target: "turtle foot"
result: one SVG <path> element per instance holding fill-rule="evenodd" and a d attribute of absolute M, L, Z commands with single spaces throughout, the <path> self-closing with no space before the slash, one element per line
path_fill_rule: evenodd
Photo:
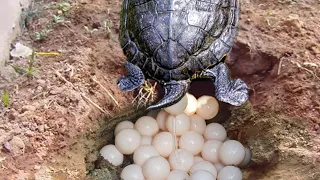
<path fill-rule="evenodd" d="M 186 80 L 182 80 L 178 81 L 171 81 L 168 83 L 164 84 L 165 95 L 164 96 L 159 102 L 154 105 L 148 107 L 147 109 L 149 110 L 153 110 L 167 107 L 172 105 L 176 103 L 181 100 L 188 90 L 190 83 L 190 81 Z"/>
<path fill-rule="evenodd" d="M 118 81 L 118 87 L 123 91 L 131 91 L 135 89 L 144 83 L 145 79 L 144 75 L 140 68 L 131 63 L 127 61 L 126 60 L 125 66 L 128 72 L 128 75 L 126 76 L 121 77 Z"/>

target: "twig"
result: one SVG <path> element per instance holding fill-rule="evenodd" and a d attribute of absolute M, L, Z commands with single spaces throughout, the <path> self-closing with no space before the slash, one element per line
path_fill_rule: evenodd
<path fill-rule="evenodd" d="M 280 75 L 281 68 L 283 59 L 281 57 L 278 68 L 277 75 Z"/>
<path fill-rule="evenodd" d="M 58 77 L 66 83 L 68 84 L 74 88 L 76 87 L 69 81 L 63 77 L 61 73 L 60 73 L 56 70 L 53 68 L 52 69 Z"/>
<path fill-rule="evenodd" d="M 108 94 L 118 107 L 119 107 L 119 103 L 117 101 L 109 91 L 95 78 L 97 77 L 91 77 L 91 79 L 99 85 L 100 85 L 103 90 L 106 91 L 107 95 Z"/>
<path fill-rule="evenodd" d="M 110 114 L 110 113 L 104 110 L 98 105 L 95 103 L 90 99 L 83 94 L 85 93 L 81 93 L 81 96 L 93 105 L 102 112 L 105 113 Z"/>

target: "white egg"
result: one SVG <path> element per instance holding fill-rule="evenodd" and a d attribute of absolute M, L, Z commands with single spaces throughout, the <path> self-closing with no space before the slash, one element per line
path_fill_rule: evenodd
<path fill-rule="evenodd" d="M 166 122 L 167 119 L 170 114 L 165 111 L 166 110 L 161 110 L 158 114 L 156 118 L 156 120 L 160 129 L 163 131 L 167 131 Z"/>
<path fill-rule="evenodd" d="M 213 164 L 207 161 L 203 161 L 195 163 L 194 163 L 190 170 L 191 175 L 192 174 L 199 170 L 204 170 L 208 171 L 214 175 L 214 177 L 217 177 L 217 171 Z"/>
<path fill-rule="evenodd" d="M 210 162 L 214 164 L 220 162 L 218 154 L 218 151 L 222 144 L 222 142 L 218 140 L 209 140 L 207 141 L 206 141 L 203 147 L 201 154 L 203 159 Z"/>
<path fill-rule="evenodd" d="M 172 115 L 176 115 L 181 114 L 186 108 L 188 103 L 188 99 L 186 94 L 180 101 L 173 105 L 165 108 L 163 109 L 166 111 L 170 114 Z"/>
<path fill-rule="evenodd" d="M 160 110 L 159 109 L 157 110 L 152 110 L 147 113 L 147 116 L 149 116 L 155 119 L 156 119 L 157 115 L 158 114 Z"/>
<path fill-rule="evenodd" d="M 204 138 L 207 140 L 218 140 L 223 142 L 226 139 L 227 135 L 226 129 L 220 124 L 218 123 L 211 123 L 207 125 L 204 133 Z"/>
<path fill-rule="evenodd" d="M 143 166 L 146 161 L 150 158 L 155 156 L 159 156 L 159 153 L 155 147 L 150 145 L 144 145 L 139 147 L 135 150 L 135 151 L 133 155 L 133 159 L 134 163 L 140 166 Z"/>
<path fill-rule="evenodd" d="M 176 149 L 170 154 L 169 159 L 169 163 L 172 170 L 180 169 L 181 170 L 188 172 L 193 164 L 194 164 L 194 157 L 192 153 L 188 151 L 181 149 Z"/>
<path fill-rule="evenodd" d="M 221 163 L 215 163 L 214 165 L 218 173 L 219 173 L 220 170 L 226 166 Z"/>
<path fill-rule="evenodd" d="M 142 169 L 139 165 L 133 164 L 126 166 L 122 171 L 120 175 L 121 179 L 124 180 L 143 180 L 145 179 L 143 173 L 142 174 Z"/>
<path fill-rule="evenodd" d="M 235 140 L 228 140 L 230 141 L 225 141 L 221 146 L 219 150 L 219 158 L 224 165 L 239 165 L 244 159 L 245 154 L 245 150 L 242 144 L 239 142 Z"/>
<path fill-rule="evenodd" d="M 166 126 L 169 132 L 173 133 L 175 135 L 180 136 L 184 133 L 190 130 L 191 120 L 190 122 L 190 117 L 184 113 L 182 113 L 176 116 L 170 115 L 169 115 L 166 122 Z"/>
<path fill-rule="evenodd" d="M 149 116 L 141 116 L 136 122 L 134 126 L 134 127 L 141 135 L 148 136 L 152 136 L 156 135 L 159 131 L 159 127 L 156 120 L 153 118 Z"/>
<path fill-rule="evenodd" d="M 181 136 L 179 140 L 179 147 L 182 149 L 186 150 L 190 152 L 194 155 L 196 155 L 200 153 L 203 147 L 204 143 L 204 139 L 202 135 L 197 132 L 192 131 L 188 131 Z"/>
<path fill-rule="evenodd" d="M 251 149 L 245 148 L 245 155 L 244 160 L 240 163 L 242 164 L 238 165 L 240 168 L 244 168 L 244 167 L 248 166 L 251 160 L 252 154 L 250 150 Z"/>
<path fill-rule="evenodd" d="M 204 134 L 206 127 L 206 123 L 204 119 L 200 116 L 196 114 L 192 115 L 190 118 L 191 120 L 191 124 L 190 131 L 194 131 L 200 133 L 202 135 Z"/>
<path fill-rule="evenodd" d="M 151 145 L 152 143 L 152 141 L 153 137 L 151 136 L 141 136 L 141 145 Z"/>
<path fill-rule="evenodd" d="M 188 173 L 182 170 L 174 170 L 172 171 L 171 171 L 167 179 L 168 180 L 187 180 L 189 177 L 189 175 L 187 174 Z"/>
<path fill-rule="evenodd" d="M 200 162 L 205 160 L 203 158 L 199 156 L 195 156 L 194 159 L 194 163 Z"/>
<path fill-rule="evenodd" d="M 192 95 L 188 93 L 186 93 L 188 101 L 187 107 L 185 108 L 184 113 L 185 113 L 189 116 L 192 116 L 194 113 L 195 115 L 195 113 L 197 109 L 197 99 Z"/>
<path fill-rule="evenodd" d="M 197 114 L 203 118 L 207 120 L 214 118 L 217 114 L 219 109 L 219 105 L 217 100 L 214 97 L 210 96 L 201 96 L 197 101 L 197 107 L 196 114 Z"/>
<path fill-rule="evenodd" d="M 161 156 L 167 158 L 175 148 L 174 144 L 174 137 L 172 133 L 166 132 L 160 132 L 154 137 L 152 141 L 152 145 L 156 148 Z"/>
<path fill-rule="evenodd" d="M 123 154 L 124 154 L 128 155 L 133 153 L 140 145 L 141 141 L 141 136 L 137 130 L 133 129 L 123 129 L 116 135 L 115 140 L 115 145 L 118 150 Z"/>
<path fill-rule="evenodd" d="M 103 147 L 100 151 L 101 156 L 110 163 L 115 166 L 118 166 L 122 164 L 123 163 L 124 155 L 119 152 L 115 146 L 116 145 L 107 145 Z"/>
<path fill-rule="evenodd" d="M 204 170 L 199 170 L 197 171 L 190 176 L 189 180 L 216 180 L 216 178 L 213 174 L 208 171 Z"/>
<path fill-rule="evenodd" d="M 119 123 L 118 123 L 115 128 L 114 133 L 115 137 L 121 130 L 126 129 L 133 129 L 134 127 L 134 123 L 133 123 L 130 121 L 123 121 Z"/>
<path fill-rule="evenodd" d="M 239 168 L 238 168 L 234 166 L 225 166 L 223 169 L 222 168 L 218 174 L 217 180 L 242 180 L 242 173 Z"/>
<path fill-rule="evenodd" d="M 148 180 L 166 180 L 170 173 L 170 166 L 167 160 L 164 158 L 160 156 L 154 156 L 156 157 L 152 157 L 147 160 L 142 168 L 143 173 L 144 177 Z"/>

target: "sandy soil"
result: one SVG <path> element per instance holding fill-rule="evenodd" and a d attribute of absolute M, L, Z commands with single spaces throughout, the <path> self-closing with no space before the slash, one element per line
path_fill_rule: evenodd
<path fill-rule="evenodd" d="M 28 67 L 28 58 L 11 58 L 5 71 L 1 71 L 0 86 L 2 94 L 6 90 L 9 94 L 10 105 L 6 107 L 1 103 L 0 130 L 0 177 L 7 179 L 87 179 L 97 179 L 107 172 L 97 162 L 98 157 L 97 152 L 104 145 L 112 142 L 112 129 L 117 122 L 127 119 L 133 120 L 144 112 L 132 108 L 134 93 L 123 93 L 116 87 L 116 82 L 120 75 L 124 73 L 123 64 L 125 58 L 117 40 L 121 0 L 89 0 L 69 1 L 70 7 L 59 1 L 35 1 L 31 8 L 24 15 L 25 19 L 20 24 L 25 26 L 23 34 L 16 40 L 32 48 L 37 52 L 59 52 L 59 54 L 36 55 L 33 67 L 37 71 L 29 77 L 13 70 L 10 66 Z M 241 3 L 241 16 L 238 36 L 227 62 L 234 76 L 244 79 L 250 86 L 250 102 L 239 108 L 224 106 L 219 116 L 225 119 L 224 124 L 232 138 L 240 141 L 252 150 L 253 158 L 250 166 L 243 170 L 245 179 L 282 180 L 320 180 L 320 143 L 318 138 L 320 131 L 320 23 L 320 0 L 299 1 L 287 0 L 258 0 L 254 1 L 244 0 Z M 110 23 L 107 27 L 103 24 L 106 20 Z M 116 102 L 111 97 L 115 98 Z"/>

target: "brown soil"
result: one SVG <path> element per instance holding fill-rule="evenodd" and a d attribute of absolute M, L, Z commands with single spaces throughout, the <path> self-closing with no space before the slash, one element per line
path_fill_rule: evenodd
<path fill-rule="evenodd" d="M 24 33 L 17 40 L 39 52 L 61 52 L 58 56 L 50 56 L 36 55 L 34 66 L 39 77 L 29 77 L 18 74 L 8 66 L 1 73 L 0 83 L 1 94 L 5 88 L 10 94 L 10 107 L 0 106 L 0 141 L 1 145 L 0 160 L 0 178 L 5 179 L 84 179 L 88 175 L 95 178 L 99 168 L 96 163 L 98 150 L 104 145 L 112 142 L 112 129 L 117 122 L 126 119 L 133 120 L 144 112 L 131 109 L 134 94 L 121 92 L 116 85 L 117 79 L 124 73 L 123 64 L 125 58 L 117 40 L 121 0 L 87 0 L 69 1 L 72 7 L 60 16 L 65 19 L 61 22 L 53 23 L 53 14 L 58 15 L 58 6 L 60 2 L 44 0 L 35 2 L 26 17 Z M 241 3 L 241 17 L 238 36 L 227 62 L 234 76 L 244 79 L 250 86 L 250 102 L 242 107 L 231 108 L 231 116 L 224 124 L 227 128 L 230 137 L 239 140 L 252 150 L 253 156 L 251 164 L 244 171 L 244 179 L 285 180 L 320 180 L 320 143 L 317 137 L 320 133 L 320 14 L 320 0 L 299 1 L 289 0 L 258 0 L 254 1 L 244 0 Z M 11 58 L 7 64 L 27 67 L 27 59 Z M 33 35 L 45 29 L 51 29 L 41 40 L 36 40 Z M 112 22 L 111 34 L 105 29 L 103 23 L 106 19 Z M 224 112 L 220 117 L 228 118 L 230 113 L 227 105 Z M 119 104 L 115 103 L 104 89 L 109 91 Z M 94 77 L 104 88 L 94 81 Z M 96 27 L 98 31 L 90 31 Z"/>

